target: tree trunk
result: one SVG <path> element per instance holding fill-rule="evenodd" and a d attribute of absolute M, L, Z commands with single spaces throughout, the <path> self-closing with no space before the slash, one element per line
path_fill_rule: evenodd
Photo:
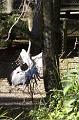
<path fill-rule="evenodd" d="M 52 42 L 55 52 L 56 59 L 56 63 L 58 71 L 59 73 L 59 54 L 61 53 L 62 45 L 61 47 L 62 41 L 62 37 L 60 29 L 60 6 L 61 2 L 60 4 L 61 0 L 52 0 L 52 14 L 51 12 L 52 16 L 51 18 L 52 20 Z"/>
<path fill-rule="evenodd" d="M 54 2 L 53 2 L 54 0 L 45 0 L 43 2 L 43 11 L 44 15 L 43 13 L 44 19 L 44 49 L 43 53 L 44 53 L 43 57 L 44 69 L 44 77 L 45 89 L 47 93 L 48 94 L 50 90 L 53 90 L 53 88 L 60 89 L 61 89 L 61 87 L 59 75 L 57 68 L 57 63 L 56 65 L 57 59 L 57 53 L 56 49 L 59 49 L 57 48 L 56 48 L 58 39 L 57 38 L 57 34 L 55 33 L 57 33 L 56 29 L 57 31 L 56 27 L 57 29 L 57 25 L 59 22 L 59 18 L 58 21 L 56 17 L 55 19 L 56 15 L 55 17 L 55 11 L 53 10 L 57 10 L 59 9 L 55 9 Z M 56 1 L 57 1 L 59 0 L 55 0 Z"/>
<path fill-rule="evenodd" d="M 8 13 L 8 14 L 12 12 L 13 6 L 13 0 L 4 0 L 3 3 L 3 13 Z"/>
<path fill-rule="evenodd" d="M 42 11 L 43 13 L 42 8 L 42 0 L 37 0 L 36 4 L 35 5 L 35 11 L 34 15 L 33 22 L 32 35 L 36 38 L 40 39 L 41 41 L 42 34 L 43 22 L 42 16 L 43 17 Z"/>

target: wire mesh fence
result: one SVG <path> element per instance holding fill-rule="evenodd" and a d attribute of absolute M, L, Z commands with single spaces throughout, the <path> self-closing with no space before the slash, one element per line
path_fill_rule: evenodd
<path fill-rule="evenodd" d="M 64 5 L 79 5 L 79 0 L 61 0 L 61 4 Z"/>

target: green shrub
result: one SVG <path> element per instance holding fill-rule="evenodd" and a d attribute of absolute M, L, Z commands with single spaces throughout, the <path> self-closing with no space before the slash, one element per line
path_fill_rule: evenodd
<path fill-rule="evenodd" d="M 79 78 L 79 74 L 78 70 L 70 70 L 70 72 L 69 70 L 67 74 L 66 72 L 63 76 L 62 79 L 63 90 L 61 91 L 57 90 L 53 90 L 51 95 L 50 96 L 49 102 L 49 106 L 47 106 L 44 104 L 43 106 L 39 105 L 39 107 L 32 110 L 31 109 L 30 115 L 32 119 L 33 120 L 79 120 L 79 81 L 78 76 Z"/>

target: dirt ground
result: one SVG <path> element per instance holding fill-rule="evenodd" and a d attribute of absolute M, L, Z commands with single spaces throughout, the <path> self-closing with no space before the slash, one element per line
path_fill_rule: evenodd
<path fill-rule="evenodd" d="M 19 102 L 23 102 L 25 98 L 26 100 L 26 101 L 30 102 L 30 101 L 32 98 L 31 91 L 30 93 L 30 88 L 28 87 L 27 86 L 24 92 L 23 91 L 23 87 L 24 86 L 20 85 L 16 87 L 12 86 L 9 85 L 6 78 L 4 79 L 0 79 L 0 103 L 1 105 L 12 102 L 16 102 L 16 100 L 19 104 Z M 41 81 L 37 81 L 37 85 L 34 85 L 33 95 L 33 99 L 40 99 L 45 97 L 45 92 L 43 79 L 39 80 Z M 33 90 L 33 83 L 31 83 L 31 87 Z"/>

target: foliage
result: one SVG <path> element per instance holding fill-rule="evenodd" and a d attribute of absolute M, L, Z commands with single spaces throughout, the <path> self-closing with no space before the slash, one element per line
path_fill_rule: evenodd
<path fill-rule="evenodd" d="M 79 71 L 77 70 L 70 70 L 67 74 L 67 72 L 63 75 L 62 80 L 63 89 L 62 91 L 54 90 L 53 89 L 51 96 L 50 94 L 49 105 L 45 104 L 47 105 L 44 104 L 43 106 L 40 105 L 39 107 L 32 110 L 31 109 L 30 115 L 32 119 L 33 120 L 78 120 L 79 118 L 79 81 L 78 79 L 79 75 Z"/>
<path fill-rule="evenodd" d="M 1 106 L 0 111 L 0 119 L 3 120 L 14 120 L 12 118 L 8 117 L 8 114 L 7 116 L 8 112 L 9 111 L 3 111 Z"/>
<path fill-rule="evenodd" d="M 21 113 L 19 113 L 15 118 L 14 116 L 10 117 L 10 115 L 8 114 L 10 114 L 8 110 L 4 110 L 2 106 L 0 109 L 0 120 L 19 120 L 19 119 L 22 115 L 24 112 L 23 110 Z"/>
<path fill-rule="evenodd" d="M 8 32 L 11 26 L 12 26 L 19 16 L 18 12 L 17 14 L 12 13 L 14 14 L 10 15 L 0 14 L 0 41 L 2 38 L 2 40 L 6 38 L 7 38 Z M 11 36 L 12 34 L 13 36 L 11 37 L 19 36 L 17 35 L 21 36 L 26 37 L 26 33 L 28 29 L 27 28 L 27 23 L 24 22 L 20 19 L 17 24 L 13 27 L 12 32 Z"/>
<path fill-rule="evenodd" d="M 11 46 L 11 40 L 8 41 L 8 42 L 4 40 L 0 40 L 0 48 L 4 48 L 9 47 L 10 44 Z"/>

